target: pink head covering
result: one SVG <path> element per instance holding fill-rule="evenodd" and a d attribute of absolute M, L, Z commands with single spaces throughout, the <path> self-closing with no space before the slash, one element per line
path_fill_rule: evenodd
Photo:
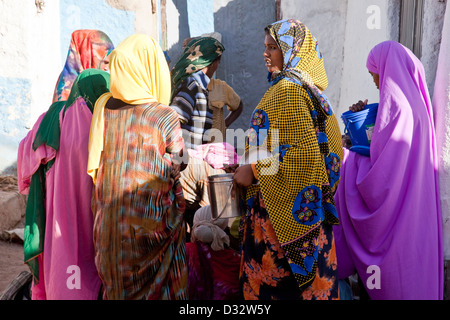
<path fill-rule="evenodd" d="M 341 180 L 335 198 L 341 224 L 335 230 L 339 276 L 344 278 L 357 271 L 363 282 L 375 283 L 370 267 L 378 266 L 380 289 L 373 287 L 366 288 L 372 299 L 443 299 L 443 260 L 440 201 L 437 171 L 437 157 L 432 108 L 422 65 L 412 52 L 397 42 L 386 41 L 373 48 L 367 60 L 367 68 L 380 76 L 380 98 L 377 117 L 371 144 L 370 159 L 352 152 L 345 152 L 341 173 Z"/>
<path fill-rule="evenodd" d="M 380 104 L 376 123 L 375 130 L 379 136 L 371 147 L 372 163 L 375 162 L 379 155 L 379 151 L 383 150 L 387 141 L 397 137 L 390 134 L 397 134 L 404 135 L 399 124 L 406 125 L 404 121 L 412 124 L 410 120 L 417 116 L 427 121 L 433 141 L 434 141 L 434 126 L 431 103 L 427 86 L 425 79 L 425 72 L 422 64 L 416 56 L 408 49 L 399 43 L 394 41 L 386 41 L 379 44 L 372 49 L 367 60 L 367 66 L 368 70 L 379 75 L 380 79 Z"/>

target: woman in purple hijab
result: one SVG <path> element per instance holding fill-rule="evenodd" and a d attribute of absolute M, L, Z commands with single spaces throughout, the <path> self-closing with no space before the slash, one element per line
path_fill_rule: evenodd
<path fill-rule="evenodd" d="M 374 47 L 368 56 L 367 67 L 380 91 L 380 99 L 377 117 L 371 142 L 370 158 L 345 149 L 340 183 L 335 198 L 341 224 L 334 229 L 340 278 L 346 278 L 356 271 L 361 279 L 371 299 L 398 300 L 426 300 L 443 299 L 443 283 L 444 267 L 440 203 L 438 179 L 438 165 L 432 107 L 426 83 L 423 65 L 409 49 L 394 41 L 386 41 Z"/>

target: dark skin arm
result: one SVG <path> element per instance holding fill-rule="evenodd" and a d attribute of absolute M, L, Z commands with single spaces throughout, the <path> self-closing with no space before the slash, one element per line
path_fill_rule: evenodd
<path fill-rule="evenodd" d="M 233 177 L 233 181 L 235 185 L 242 188 L 246 188 L 250 186 L 254 183 L 255 177 L 253 173 L 253 171 L 250 164 L 249 164 L 237 167 Z"/>
<path fill-rule="evenodd" d="M 241 114 L 244 108 L 242 100 L 241 100 L 239 105 L 237 109 L 235 111 L 231 111 L 227 117 L 226 116 L 225 123 L 226 127 L 229 127 Z"/>

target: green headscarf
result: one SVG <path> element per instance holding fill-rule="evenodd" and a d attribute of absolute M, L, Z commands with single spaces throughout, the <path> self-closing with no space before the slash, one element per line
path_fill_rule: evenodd
<path fill-rule="evenodd" d="M 184 50 L 182 55 L 172 70 L 172 98 L 179 85 L 190 75 L 208 66 L 218 58 L 221 56 L 225 49 L 222 43 L 216 39 L 211 37 L 201 37 L 193 39 L 189 42 Z"/>
<path fill-rule="evenodd" d="M 35 139 L 33 142 L 33 149 L 36 150 L 40 145 L 45 144 L 58 151 L 60 144 L 60 129 L 59 114 L 64 107 L 63 117 L 68 108 L 72 107 L 78 98 L 83 98 L 92 113 L 96 100 L 104 93 L 109 92 L 110 84 L 110 77 L 107 72 L 97 69 L 88 69 L 80 73 L 73 85 L 67 101 L 59 101 L 52 104 L 46 113 L 37 131 Z M 45 164 L 41 164 L 37 171 L 32 175 L 29 190 L 25 214 L 24 243 L 24 261 L 30 268 L 37 284 L 39 280 L 39 273 L 37 257 L 43 252 L 45 235 L 46 214 L 45 205 L 45 197 L 46 173 L 54 163 L 54 159 Z"/>
<path fill-rule="evenodd" d="M 67 101 L 64 113 L 70 108 L 79 97 L 83 98 L 89 108 L 92 113 L 96 102 L 99 97 L 105 93 L 110 91 L 110 75 L 105 71 L 98 69 L 87 69 L 80 74 L 75 81 Z"/>
<path fill-rule="evenodd" d="M 71 107 L 78 98 L 82 97 L 91 111 L 92 113 L 96 100 L 104 93 L 109 92 L 110 84 L 110 77 L 108 73 L 99 69 L 86 69 L 78 75 L 73 85 L 67 101 L 59 101 L 52 104 L 42 120 L 33 143 L 33 149 L 36 150 L 40 145 L 45 144 L 58 151 L 59 147 L 60 133 L 60 128 L 59 117 L 60 111 L 64 108 L 63 117 L 67 109 Z"/>

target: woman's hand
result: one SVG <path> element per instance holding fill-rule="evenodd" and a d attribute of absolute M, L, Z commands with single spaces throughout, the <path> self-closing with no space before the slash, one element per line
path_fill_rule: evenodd
<path fill-rule="evenodd" d="M 360 100 L 360 101 L 353 105 L 349 107 L 349 111 L 350 110 L 354 112 L 358 112 L 364 110 L 364 109 L 368 102 L 367 98 L 364 102 Z"/>
<path fill-rule="evenodd" d="M 254 183 L 255 177 L 252 168 L 250 164 L 246 165 L 245 165 L 237 167 L 233 177 L 233 181 L 235 185 L 242 188 L 246 188 L 250 186 Z"/>
<path fill-rule="evenodd" d="M 234 173 L 239 166 L 239 164 L 232 164 L 234 165 L 229 166 L 231 165 L 224 165 L 224 168 L 223 168 L 226 173 Z"/>

